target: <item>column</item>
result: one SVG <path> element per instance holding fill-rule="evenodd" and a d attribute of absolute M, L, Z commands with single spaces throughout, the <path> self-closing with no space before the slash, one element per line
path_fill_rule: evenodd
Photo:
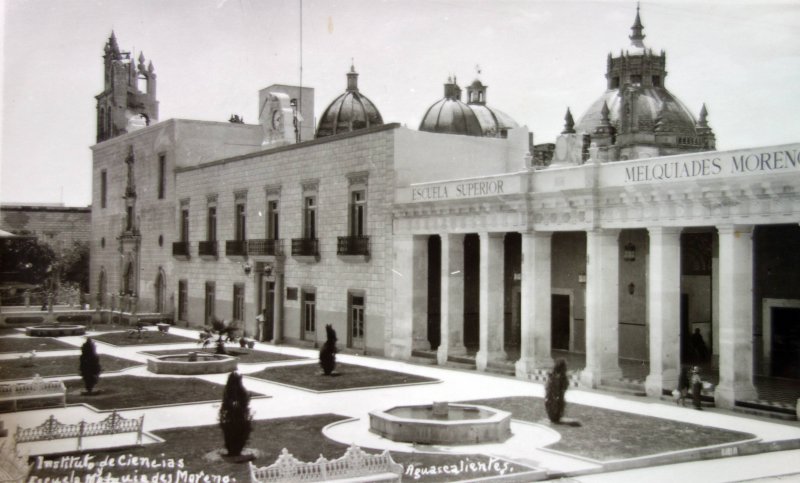
<path fill-rule="evenodd" d="M 711 361 L 712 367 L 719 368 L 719 255 L 718 240 L 716 236 L 712 238 L 712 266 L 711 281 L 712 303 L 711 309 L 712 313 L 711 322 L 712 322 L 711 337 L 709 343 L 709 348 L 711 352 Z"/>
<path fill-rule="evenodd" d="M 480 272 L 479 331 L 480 343 L 479 350 L 476 356 L 476 368 L 480 371 L 485 371 L 489 361 L 505 360 L 506 356 L 504 349 L 504 318 L 503 307 L 504 295 L 503 264 L 504 260 L 503 239 L 503 233 L 488 233 L 484 232 L 480 235 Z"/>
<path fill-rule="evenodd" d="M 413 251 L 413 316 L 412 349 L 417 350 L 430 350 L 431 347 L 428 336 L 428 327 L 429 317 L 427 301 L 428 295 L 428 235 L 424 236 L 415 236 L 412 243 Z"/>
<path fill-rule="evenodd" d="M 464 234 L 451 235 L 444 233 L 440 235 L 441 241 L 441 319 L 440 323 L 441 341 L 437 353 L 438 364 L 442 365 L 446 363 L 448 354 L 461 355 L 466 353 L 463 340 L 464 272 Z"/>
<path fill-rule="evenodd" d="M 586 303 L 586 365 L 581 374 L 581 383 L 588 387 L 598 387 L 603 381 L 621 378 L 621 371 L 618 364 L 619 277 L 619 253 L 618 240 L 619 230 L 597 229 L 587 232 L 587 272 Z"/>
<path fill-rule="evenodd" d="M 283 316 L 284 290 L 284 273 L 275 271 L 275 286 L 273 300 L 273 336 L 272 343 L 276 345 L 283 343 L 283 327 L 284 323 Z M 264 285 L 263 281 L 260 281 L 262 288 Z"/>
<path fill-rule="evenodd" d="M 719 247 L 719 383 L 715 392 L 715 403 L 718 407 L 732 408 L 735 400 L 755 399 L 757 395 L 753 382 L 753 260 L 752 225 L 718 225 Z"/>
<path fill-rule="evenodd" d="M 551 248 L 552 232 L 547 232 L 522 233 L 521 328 L 521 337 L 520 358 L 516 364 L 516 377 L 526 378 L 537 369 L 547 369 L 553 366 L 551 354 Z"/>
<path fill-rule="evenodd" d="M 654 227 L 649 229 L 649 250 L 647 310 L 649 333 L 649 352 L 650 372 L 645 381 L 645 388 L 649 397 L 661 397 L 664 388 L 671 390 L 677 388 L 680 360 L 680 239 L 681 228 Z"/>
<path fill-rule="evenodd" d="M 411 357 L 415 311 L 415 253 L 419 246 L 419 242 L 411 235 L 394 235 L 393 241 L 394 258 L 392 268 L 393 314 L 391 322 L 392 326 L 392 337 L 385 352 L 389 357 L 397 359 L 407 359 Z"/>

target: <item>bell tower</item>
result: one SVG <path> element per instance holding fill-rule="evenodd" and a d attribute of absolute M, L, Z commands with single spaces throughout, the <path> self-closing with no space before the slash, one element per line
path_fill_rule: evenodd
<path fill-rule="evenodd" d="M 131 52 L 121 51 L 113 30 L 104 48 L 104 87 L 102 92 L 96 96 L 97 122 L 97 143 L 111 138 L 149 125 L 158 121 L 158 102 L 156 98 L 156 76 L 152 62 L 145 63 L 145 56 L 140 52 L 137 65 Z"/>

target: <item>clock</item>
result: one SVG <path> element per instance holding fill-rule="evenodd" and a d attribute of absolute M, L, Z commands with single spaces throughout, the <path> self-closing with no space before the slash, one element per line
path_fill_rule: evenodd
<path fill-rule="evenodd" d="M 277 110 L 273 111 L 272 118 L 272 125 L 273 129 L 278 130 L 282 128 L 283 121 L 283 117 L 282 113 L 280 109 L 275 109 Z"/>

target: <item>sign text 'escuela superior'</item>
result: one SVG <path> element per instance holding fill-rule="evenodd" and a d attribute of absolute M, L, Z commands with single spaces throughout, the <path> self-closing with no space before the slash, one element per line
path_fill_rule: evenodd
<path fill-rule="evenodd" d="M 699 159 L 669 161 L 625 167 L 625 183 L 672 180 L 699 177 L 723 175 L 736 175 L 752 173 L 762 173 L 781 170 L 796 169 L 800 166 L 800 151 L 796 149 L 769 151 L 745 154 L 737 154 Z"/>
<path fill-rule="evenodd" d="M 513 179 L 506 178 L 502 179 L 495 179 L 444 183 L 415 187 L 411 187 L 411 201 L 429 201 L 480 197 L 502 195 L 519 191 L 519 181 Z"/>

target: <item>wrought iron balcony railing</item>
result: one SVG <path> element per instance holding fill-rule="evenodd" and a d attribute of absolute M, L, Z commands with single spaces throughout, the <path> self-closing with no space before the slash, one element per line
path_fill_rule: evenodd
<path fill-rule="evenodd" d="M 212 257 L 216 258 L 218 255 L 218 242 L 214 240 L 215 241 L 199 241 L 198 252 L 199 256 L 204 257 Z"/>
<path fill-rule="evenodd" d="M 348 237 L 338 237 L 337 248 L 337 255 L 369 255 L 369 236 L 350 236 Z"/>
<path fill-rule="evenodd" d="M 292 256 L 318 256 L 318 239 L 312 238 L 300 238 L 298 239 L 292 239 Z"/>
<path fill-rule="evenodd" d="M 242 257 L 247 255 L 247 240 L 226 240 L 226 256 L 242 256 Z"/>
<path fill-rule="evenodd" d="M 190 242 L 186 241 L 182 241 L 178 242 L 173 242 L 172 252 L 173 256 L 177 257 L 181 257 L 188 258 L 190 255 Z"/>
<path fill-rule="evenodd" d="M 247 251 L 250 256 L 277 256 L 282 255 L 281 243 L 281 239 L 250 239 L 247 243 Z"/>

